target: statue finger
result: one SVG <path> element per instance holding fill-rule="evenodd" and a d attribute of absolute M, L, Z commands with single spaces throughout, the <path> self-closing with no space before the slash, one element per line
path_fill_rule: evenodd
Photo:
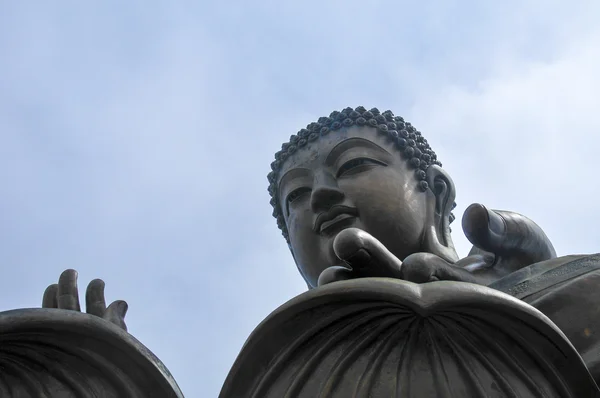
<path fill-rule="evenodd" d="M 496 253 L 496 249 L 503 244 L 504 237 L 506 233 L 506 226 L 501 216 L 497 213 L 489 210 L 484 206 L 480 204 L 472 204 L 465 210 L 462 221 L 462 226 L 466 236 L 472 244 L 480 249 L 494 253 Z"/>
<path fill-rule="evenodd" d="M 86 313 L 102 317 L 106 311 L 106 305 L 104 293 L 105 287 L 105 283 L 100 279 L 95 279 L 90 282 L 86 290 Z"/>
<path fill-rule="evenodd" d="M 437 280 L 439 279 L 435 275 L 435 271 L 437 267 L 433 264 L 443 260 L 437 256 L 429 253 L 415 253 L 410 255 L 404 259 L 401 275 L 401 279 L 416 283 L 425 283 Z"/>
<path fill-rule="evenodd" d="M 319 276 L 317 286 L 322 286 L 333 282 L 352 279 L 354 278 L 353 271 L 347 267 L 339 266 L 333 266 L 325 269 Z"/>
<path fill-rule="evenodd" d="M 58 308 L 72 310 L 80 311 L 80 307 L 77 283 L 78 272 L 72 269 L 68 269 L 60 275 L 58 286 Z"/>
<path fill-rule="evenodd" d="M 48 286 L 44 292 L 42 303 L 42 308 L 58 308 L 58 284 L 53 284 Z"/>
<path fill-rule="evenodd" d="M 550 240 L 541 228 L 534 222 L 530 219 L 520 214 L 506 211 L 494 211 L 501 216 L 505 223 L 506 227 L 505 239 L 502 247 L 506 253 L 517 252 L 522 256 L 527 258 L 529 263 L 535 263 L 557 257 L 556 252 Z"/>
<path fill-rule="evenodd" d="M 533 263 L 556 257 L 556 253 L 551 242 L 540 227 L 528 218 L 518 213 L 487 209 L 484 205 L 474 204 L 467 208 L 463 217 L 463 228 L 466 236 L 476 247 L 501 256 L 512 256 L 519 255 L 525 262 Z"/>
<path fill-rule="evenodd" d="M 430 253 L 416 253 L 409 256 L 403 261 L 402 272 L 402 279 L 416 283 L 424 283 L 442 280 L 451 281 L 476 282 L 475 278 L 470 272 L 463 268 L 454 266 L 440 257 Z"/>
<path fill-rule="evenodd" d="M 121 300 L 116 300 L 108 306 L 104 314 L 103 318 L 108 321 L 116 325 L 127 332 L 127 327 L 124 319 L 128 309 L 128 305 L 125 301 Z"/>
<path fill-rule="evenodd" d="M 333 244 L 334 251 L 338 258 L 350 266 L 357 276 L 368 277 L 399 277 L 402 264 L 402 262 L 385 247 L 382 243 L 366 232 L 356 228 L 349 228 L 340 232 L 336 237 Z"/>

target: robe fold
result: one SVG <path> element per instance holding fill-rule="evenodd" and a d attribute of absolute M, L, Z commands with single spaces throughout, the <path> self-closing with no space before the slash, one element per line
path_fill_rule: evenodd
<path fill-rule="evenodd" d="M 502 291 L 524 301 L 539 310 L 547 316 L 560 328 L 580 354 L 588 367 L 596 382 L 600 385 L 600 254 L 592 255 L 573 255 L 556 258 L 531 265 L 513 273 L 489 285 L 489 287 Z"/>

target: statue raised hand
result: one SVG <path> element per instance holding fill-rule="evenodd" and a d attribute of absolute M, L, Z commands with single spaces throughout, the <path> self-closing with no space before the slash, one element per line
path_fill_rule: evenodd
<path fill-rule="evenodd" d="M 512 272 L 532 264 L 556 257 L 555 251 L 549 239 L 538 225 L 528 218 L 516 213 L 507 211 L 489 210 L 484 205 L 474 204 L 467 208 L 463 217 L 463 228 L 467 237 L 474 246 L 468 256 L 453 263 L 431 253 L 413 253 L 401 261 L 373 236 L 357 228 L 349 228 L 340 232 L 334 241 L 333 248 L 336 254 L 347 266 L 332 266 L 323 271 L 319 278 L 319 286 L 335 281 L 363 277 L 392 277 L 420 283 L 442 280 L 462 281 L 487 285 Z"/>
<path fill-rule="evenodd" d="M 99 279 L 91 281 L 86 290 L 86 310 L 82 313 L 79 299 L 76 270 L 68 269 L 61 274 L 57 284 L 50 285 L 45 291 L 41 308 L 29 308 L 0 312 L 0 397 L 13 398 L 51 397 L 78 398 L 115 397 L 142 398 L 151 397 L 182 398 L 183 394 L 166 368 L 152 352 L 128 332 L 124 320 L 128 307 L 126 302 L 121 300 L 114 301 L 107 308 L 104 293 L 105 283 Z"/>
<path fill-rule="evenodd" d="M 128 309 L 127 303 L 122 300 L 113 301 L 107 308 L 104 293 L 105 283 L 100 279 L 94 279 L 89 284 L 86 290 L 86 313 L 97 316 L 114 324 L 126 331 L 127 329 L 124 318 Z M 44 293 L 42 304 L 42 308 L 52 308 L 77 311 L 81 311 L 77 284 L 78 272 L 72 269 L 67 269 L 60 275 L 58 284 L 53 284 L 47 287 Z"/>

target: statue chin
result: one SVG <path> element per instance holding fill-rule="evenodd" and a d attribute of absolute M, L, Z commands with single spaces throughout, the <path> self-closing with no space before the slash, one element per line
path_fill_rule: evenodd
<path fill-rule="evenodd" d="M 445 396 L 478 397 L 507 396 L 532 397 L 598 397 L 600 391 L 578 352 L 555 324 L 541 312 L 520 300 L 493 289 L 469 283 L 445 281 L 418 284 L 390 278 L 364 278 L 333 283 L 307 292 L 291 300 L 277 309 L 259 325 L 248 339 L 225 381 L 219 398 L 341 397 L 441 397 Z"/>
<path fill-rule="evenodd" d="M 7 398 L 51 397 L 72 398 L 118 398 L 122 397 L 135 398 L 159 397 L 172 398 L 182 398 L 183 394 L 166 368 L 149 350 L 132 336 L 118 327 L 96 316 L 78 312 L 58 309 L 39 308 L 13 310 L 0 313 L 0 397 Z"/>

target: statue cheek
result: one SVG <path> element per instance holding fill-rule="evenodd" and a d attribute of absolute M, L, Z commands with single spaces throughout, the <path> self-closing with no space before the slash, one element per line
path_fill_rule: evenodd
<path fill-rule="evenodd" d="M 296 212 L 291 212 L 291 214 L 289 215 L 286 223 L 288 228 L 289 233 L 295 235 L 299 233 L 302 233 L 302 221 L 303 217 L 299 216 Z"/>
<path fill-rule="evenodd" d="M 286 223 L 289 229 L 294 229 L 298 232 L 305 234 L 308 232 L 312 232 L 313 224 L 314 213 L 310 210 L 309 206 L 303 203 L 302 206 L 298 206 L 294 209 L 290 209 L 290 213 Z"/>
<path fill-rule="evenodd" d="M 294 228 L 296 222 L 296 218 L 295 215 L 291 214 L 285 219 L 288 230 L 291 234 L 293 228 Z"/>

